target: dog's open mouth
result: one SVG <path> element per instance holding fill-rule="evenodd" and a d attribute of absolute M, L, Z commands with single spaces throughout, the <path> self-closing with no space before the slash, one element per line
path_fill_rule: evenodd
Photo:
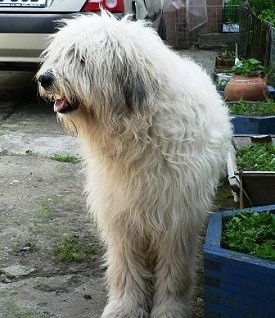
<path fill-rule="evenodd" d="M 55 99 L 54 106 L 54 110 L 56 113 L 60 113 L 64 114 L 69 113 L 77 109 L 77 107 L 69 102 L 69 101 L 64 98 L 61 98 L 59 97 Z"/>

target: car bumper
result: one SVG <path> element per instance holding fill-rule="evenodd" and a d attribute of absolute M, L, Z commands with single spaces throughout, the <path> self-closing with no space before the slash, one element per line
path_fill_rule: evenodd
<path fill-rule="evenodd" d="M 49 39 L 49 35 L 53 33 L 57 30 L 58 22 L 59 21 L 64 18 L 71 18 L 77 13 L 55 14 L 20 14 L 0 13 L 0 66 L 6 65 L 8 63 L 40 63 L 40 56 L 42 52 L 47 46 Z"/>
<path fill-rule="evenodd" d="M 7 63 L 40 63 L 40 54 L 47 46 L 49 34 L 55 32 L 57 24 L 57 21 L 63 18 L 73 16 L 69 14 L 43 14 L 35 13 L 31 14 L 9 13 L 1 13 L 0 16 L 0 63 L 6 64 Z"/>
<path fill-rule="evenodd" d="M 42 51 L 46 48 L 48 41 L 49 34 L 34 34 L 12 33 L 2 33 L 0 36 L 0 44 L 1 42 L 0 51 L 0 62 L 29 62 L 36 63 L 40 61 L 40 55 Z"/>
<path fill-rule="evenodd" d="M 0 33 L 38 33 L 36 34 L 43 33 L 54 33 L 56 26 L 56 22 L 61 19 L 71 17 L 74 15 L 72 13 L 62 14 L 47 14 L 31 13 L 27 14 L 17 13 L 0 13 L 0 22 L 1 20 L 0 29 Z"/>

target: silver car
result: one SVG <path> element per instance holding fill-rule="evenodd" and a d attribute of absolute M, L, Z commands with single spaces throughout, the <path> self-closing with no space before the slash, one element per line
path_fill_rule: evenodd
<path fill-rule="evenodd" d="M 159 30 L 161 37 L 164 38 L 165 34 L 165 29 L 163 15 L 163 0 L 71 0 L 0 0 L 0 69 L 21 69 L 25 70 L 31 68 L 36 67 L 40 60 L 40 55 L 43 50 L 47 46 L 48 36 L 56 30 L 56 24 L 59 19 L 72 17 L 76 13 L 86 14 L 93 12 L 99 12 L 101 6 L 111 12 L 119 18 L 128 13 L 132 14 L 133 19 L 148 19 L 152 21 L 153 27 Z"/>

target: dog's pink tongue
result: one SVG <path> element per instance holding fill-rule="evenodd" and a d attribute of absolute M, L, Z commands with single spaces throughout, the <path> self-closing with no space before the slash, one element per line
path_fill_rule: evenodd
<path fill-rule="evenodd" d="M 65 107 L 66 101 L 63 99 L 56 99 L 54 105 L 54 110 L 55 112 L 59 112 Z"/>

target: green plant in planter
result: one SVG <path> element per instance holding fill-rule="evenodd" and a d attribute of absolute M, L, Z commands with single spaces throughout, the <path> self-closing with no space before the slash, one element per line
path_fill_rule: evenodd
<path fill-rule="evenodd" d="M 242 100 L 236 103 L 234 103 L 230 104 L 229 109 L 231 114 L 237 115 L 248 116 L 271 116 L 275 115 L 275 103 L 273 100 L 269 99 L 270 100 L 259 102 L 247 102 Z"/>
<path fill-rule="evenodd" d="M 234 59 L 235 57 L 235 51 L 233 50 L 225 50 L 225 51 L 217 55 L 220 57 L 226 59 Z"/>
<path fill-rule="evenodd" d="M 236 151 L 236 161 L 238 169 L 250 171 L 275 171 L 275 145 L 267 143 L 265 144 L 254 144 L 243 147 Z"/>
<path fill-rule="evenodd" d="M 255 207 L 250 210 L 236 210 L 226 211 L 210 214 L 204 247 L 204 303 L 205 317 L 254 317 L 261 318 L 274 316 L 274 307 L 275 291 L 274 287 L 275 273 L 274 251 L 275 245 L 275 221 L 274 217 L 275 205 Z M 245 247 L 250 246 L 254 256 L 247 254 L 247 250 L 239 252 L 231 250 L 234 248 L 224 248 L 225 240 L 237 248 L 240 246 Z M 225 239 L 224 234 L 227 220 L 232 223 L 229 229 L 229 234 Z M 249 211 L 250 215 L 239 216 L 240 214 Z M 266 214 L 263 218 L 258 216 L 260 214 Z M 260 252 L 258 257 L 255 256 L 256 252 Z M 260 257 L 265 257 L 267 259 L 261 259 Z"/>
<path fill-rule="evenodd" d="M 258 213 L 250 211 L 246 212 L 242 212 L 237 215 L 225 218 L 223 226 L 222 244 L 224 248 L 252 255 L 258 257 L 275 261 L 275 215 L 269 211 L 262 213 Z"/>
<path fill-rule="evenodd" d="M 230 72 L 231 69 L 234 64 L 235 58 L 235 53 L 233 50 L 227 49 L 223 52 L 221 52 L 216 55 L 215 62 L 215 68 L 218 73 L 220 69 L 224 70 L 228 70 L 225 72 Z"/>
<path fill-rule="evenodd" d="M 268 68 L 263 65 L 262 64 L 260 61 L 254 58 L 250 58 L 248 59 L 244 59 L 240 61 L 242 62 L 238 64 L 233 66 L 232 68 L 232 72 L 237 75 L 262 75 L 266 76 L 268 73 Z"/>

